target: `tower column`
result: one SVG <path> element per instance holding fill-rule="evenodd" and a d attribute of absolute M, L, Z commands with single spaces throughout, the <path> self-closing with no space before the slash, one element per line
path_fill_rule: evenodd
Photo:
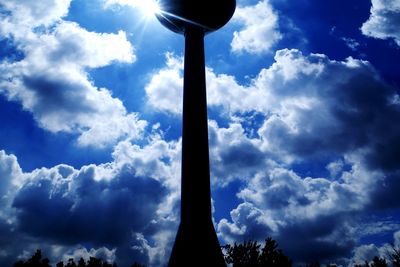
<path fill-rule="evenodd" d="M 181 196 L 181 220 L 168 266 L 211 266 L 215 267 L 226 266 L 218 241 L 212 221 L 211 206 L 210 177 L 208 137 L 208 125 L 206 91 L 204 48 L 204 31 L 201 27 L 192 26 L 186 28 L 185 33 L 184 91 L 183 98 L 182 155 L 182 164 L 181 177 L 182 181 Z"/>

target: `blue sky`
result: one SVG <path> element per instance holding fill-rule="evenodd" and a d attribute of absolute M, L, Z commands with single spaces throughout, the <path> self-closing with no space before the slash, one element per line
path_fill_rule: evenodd
<path fill-rule="evenodd" d="M 345 266 L 370 259 L 374 255 L 385 255 L 390 244 L 400 245 L 400 125 L 400 0 L 349 1 L 285 0 L 239 0 L 234 17 L 224 28 L 205 37 L 206 52 L 210 153 L 215 227 L 221 244 L 244 241 L 250 239 L 261 241 L 271 235 L 296 263 L 318 261 Z M 26 257 L 39 248 L 52 260 L 96 256 L 127 266 L 135 261 L 154 266 L 163 266 L 168 259 L 179 218 L 183 37 L 167 30 L 135 0 L 0 0 L 0 264 L 7 267 L 18 258 Z"/>

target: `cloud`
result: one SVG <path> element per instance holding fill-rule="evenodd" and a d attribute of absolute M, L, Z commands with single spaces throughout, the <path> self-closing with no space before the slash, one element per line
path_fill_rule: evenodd
<path fill-rule="evenodd" d="M 383 258 L 384 258 L 390 261 L 391 257 L 391 253 L 393 252 L 393 245 L 398 248 L 399 244 L 400 231 L 396 231 L 393 235 L 393 242 L 387 243 L 385 243 L 379 246 L 374 244 L 367 244 L 356 247 L 353 251 L 353 255 L 349 262 L 352 264 L 358 264 L 366 262 L 372 263 L 373 257 L 377 256 Z"/>
<path fill-rule="evenodd" d="M 306 159 L 332 155 L 340 158 L 348 153 L 358 153 L 371 169 L 378 169 L 388 171 L 395 171 L 399 163 L 397 159 L 399 128 L 393 123 L 400 116 L 396 90 L 385 82 L 369 62 L 350 58 L 343 61 L 330 60 L 327 56 L 320 54 L 303 55 L 299 50 L 284 49 L 276 52 L 275 61 L 270 67 L 262 69 L 247 87 L 239 84 L 233 76 L 215 73 L 211 68 L 207 68 L 208 105 L 212 107 L 222 107 L 228 118 L 242 117 L 247 113 L 256 112 L 264 115 L 264 119 L 256 131 L 259 138 L 259 145 L 262 151 L 278 156 L 281 160 L 288 163 L 302 158 Z M 174 82 L 182 79 L 180 72 L 182 67 L 178 59 L 168 56 L 167 66 L 154 75 L 146 90 L 150 105 L 172 113 L 179 112 L 177 105 L 179 97 L 163 98 L 157 101 L 159 95 L 181 95 L 181 88 Z M 175 84 L 167 87 L 163 84 Z M 162 76 L 163 83 L 153 81 L 160 81 Z"/>
<path fill-rule="evenodd" d="M 99 88 L 94 85 L 87 73 L 87 69 L 107 66 L 115 62 L 130 63 L 135 61 L 134 49 L 123 31 L 116 33 L 100 33 L 90 32 L 82 28 L 76 23 L 64 21 L 60 17 L 68 11 L 68 1 L 48 2 L 45 11 L 51 13 L 55 10 L 62 9 L 58 17 L 50 17 L 44 21 L 39 20 L 37 24 L 29 23 L 23 23 L 16 19 L 28 12 L 26 20 L 34 20 L 38 14 L 26 11 L 31 9 L 39 12 L 41 7 L 34 6 L 28 1 L 16 3 L 12 2 L 4 5 L 11 13 L 0 21 L 5 30 L 2 34 L 12 39 L 15 46 L 24 55 L 20 61 L 11 61 L 4 60 L 0 65 L 1 74 L 0 79 L 0 92 L 10 100 L 20 102 L 25 110 L 30 111 L 40 127 L 53 132 L 66 132 L 78 135 L 78 144 L 84 146 L 103 147 L 114 143 L 123 138 L 138 138 L 147 124 L 134 113 L 128 113 L 120 100 L 113 97 L 110 91 L 105 88 Z M 33 28 L 41 26 L 45 28 Z"/>
<path fill-rule="evenodd" d="M 206 67 L 207 95 L 208 106 L 223 107 L 228 114 L 243 113 L 250 111 L 256 111 L 265 114 L 278 105 L 276 93 L 280 94 L 286 92 L 290 93 L 292 89 L 299 92 L 294 83 L 286 84 L 286 81 L 292 81 L 299 76 L 303 76 L 304 82 L 309 75 L 312 77 L 323 70 L 323 60 L 328 58 L 321 55 L 312 55 L 309 59 L 303 56 L 299 50 L 279 50 L 275 56 L 275 62 L 270 68 L 261 70 L 257 78 L 253 79 L 249 86 L 244 86 L 238 83 L 235 77 L 231 75 L 217 73 L 210 67 Z M 146 89 L 149 104 L 160 111 L 175 113 L 181 112 L 180 104 L 182 99 L 183 69 L 182 59 L 171 54 L 167 54 L 165 67 L 161 69 L 153 75 Z M 304 97 L 298 100 L 303 106 L 308 104 Z"/>
<path fill-rule="evenodd" d="M 400 116 L 396 90 L 384 81 L 369 62 L 350 58 L 343 61 L 330 60 L 327 56 L 319 54 L 303 55 L 300 51 L 284 49 L 276 52 L 274 64 L 259 73 L 247 87 L 234 82 L 229 95 L 224 93 L 224 86 L 215 86 L 209 103 L 223 107 L 235 123 L 226 128 L 219 129 L 215 123 L 210 123 L 210 134 L 211 156 L 217 149 L 211 147 L 221 145 L 221 154 L 214 154 L 214 159 L 236 149 L 237 162 L 247 162 L 255 154 L 255 169 L 238 173 L 238 177 L 226 179 L 227 183 L 241 176 L 245 177 L 243 186 L 237 194 L 240 204 L 231 212 L 230 219 L 222 219 L 218 224 L 219 235 L 227 242 L 238 241 L 251 238 L 261 240 L 270 235 L 277 239 L 287 253 L 297 261 L 329 260 L 344 257 L 352 250 L 360 237 L 370 235 L 357 230 L 363 227 L 358 223 L 365 214 L 388 208 L 399 208 L 397 193 L 399 189 L 399 164 L 397 152 L 399 129 L 394 123 Z M 249 126 L 237 117 L 246 116 L 250 111 L 264 114 L 256 131 L 249 135 Z M 322 176 L 312 172 L 307 176 L 294 171 L 300 166 L 307 168 L 315 160 L 327 166 Z M 228 178 L 232 167 L 228 164 L 218 166 L 218 159 L 215 164 Z M 215 74 L 209 83 L 217 82 L 222 75 Z"/>
<path fill-rule="evenodd" d="M 231 214 L 232 223 L 225 219 L 222 219 L 218 224 L 218 232 L 221 237 L 228 243 L 241 242 L 249 240 L 256 240 L 260 237 L 264 237 L 268 236 L 271 231 L 269 218 L 269 214 L 260 209 L 257 208 L 249 203 L 241 203 L 237 208 L 231 211 L 230 216 Z"/>
<path fill-rule="evenodd" d="M 2 22 L 2 29 L 3 33 L 10 29 L 9 27 L 15 27 L 17 24 L 21 29 L 32 28 L 43 25 L 48 26 L 59 20 L 68 14 L 69 7 L 72 0 L 54 0 L 34 1 L 24 0 L 20 1 L 12 0 L 1 0 L 0 5 L 2 5 L 4 9 L 12 12 L 12 16 L 5 18 Z M 17 36 L 22 36 L 21 33 L 16 32 L 12 34 L 17 34 Z"/>
<path fill-rule="evenodd" d="M 153 108 L 160 111 L 168 112 L 174 114 L 179 114 L 182 112 L 183 90 L 183 58 L 176 57 L 171 53 L 166 53 L 166 66 L 155 73 L 152 77 L 150 81 L 146 86 L 145 89 L 147 96 L 147 103 Z"/>
<path fill-rule="evenodd" d="M 214 183 L 219 186 L 224 186 L 237 179 L 246 180 L 250 179 L 258 170 L 267 168 L 274 163 L 268 159 L 269 154 L 259 148 L 261 144 L 259 139 L 248 137 L 245 133 L 243 126 L 239 123 L 232 123 L 226 128 L 220 127 L 216 121 L 209 121 L 209 142 L 210 148 L 211 176 Z"/>
<path fill-rule="evenodd" d="M 104 7 L 107 8 L 108 8 L 113 5 L 129 6 L 133 8 L 146 8 L 146 5 L 143 0 L 104 0 Z M 152 1 L 154 0 L 150 0 L 150 2 Z"/>
<path fill-rule="evenodd" d="M 12 187 L 18 186 L 22 179 L 22 171 L 17 161 L 17 158 L 13 155 L 7 155 L 2 149 L 0 152 L 0 189 L 0 193 L 3 197 L 7 195 L 7 191 Z"/>
<path fill-rule="evenodd" d="M 88 250 L 87 248 L 83 247 L 79 247 L 71 249 L 70 249 L 62 254 L 62 259 L 65 263 L 69 261 L 68 260 L 72 258 L 76 263 L 81 259 L 79 258 L 83 258 L 86 262 L 89 261 L 90 257 L 94 257 L 108 262 L 109 263 L 114 263 L 116 259 L 116 249 L 111 250 L 105 247 L 100 247 L 102 248 L 96 249 L 92 248 Z"/>
<path fill-rule="evenodd" d="M 371 14 L 368 20 L 362 25 L 361 30 L 364 35 L 380 39 L 394 39 L 398 46 L 400 46 L 400 32 L 399 28 L 400 24 L 400 2 L 397 0 L 372 0 Z"/>
<path fill-rule="evenodd" d="M 25 177 L 21 168 L 18 163 L 17 158 L 13 155 L 9 155 L 4 151 L 0 149 L 0 232 L 3 232 L 3 235 L 0 235 L 5 237 L 12 234 L 11 225 L 14 221 L 10 219 L 14 216 L 14 211 L 10 209 L 2 208 L 4 207 L 11 206 L 15 194 L 20 186 L 24 183 Z M 7 243 L 7 238 L 4 239 L 0 238 L 0 244 Z"/>
<path fill-rule="evenodd" d="M 262 54 L 268 52 L 275 43 L 281 39 L 281 34 L 278 29 L 278 17 L 267 0 L 263 0 L 252 6 L 239 6 L 236 11 L 233 17 L 233 21 L 244 26 L 242 29 L 234 32 L 234 36 L 231 45 L 231 50 L 236 53 L 246 52 L 253 54 Z"/>
<path fill-rule="evenodd" d="M 297 262 L 308 262 L 319 259 L 324 261 L 346 255 L 353 247 L 358 237 L 354 234 L 357 218 L 368 202 L 369 186 L 375 182 L 368 177 L 369 173 L 355 168 L 348 173 L 354 179 L 334 181 L 324 178 L 301 177 L 292 171 L 278 167 L 256 174 L 249 182 L 237 195 L 243 202 L 236 207 L 231 213 L 231 222 L 223 218 L 218 224 L 218 231 L 223 239 L 229 242 L 236 240 L 250 239 L 262 241 L 266 236 L 272 236 L 278 240 L 285 252 Z M 366 179 L 371 184 L 364 184 Z"/>
<path fill-rule="evenodd" d="M 159 133 L 154 132 L 147 144 L 140 147 L 127 141 L 119 143 L 114 150 L 112 162 L 96 165 L 88 165 L 78 169 L 64 164 L 49 168 L 36 169 L 31 172 L 22 172 L 15 156 L 0 152 L 1 189 L 8 192 L 7 201 L 0 201 L 1 208 L 0 219 L 1 244 L 8 244 L 0 250 L 1 262 L 16 260 L 23 250 L 32 251 L 41 247 L 48 257 L 53 260 L 72 256 L 77 257 L 86 257 L 90 255 L 103 255 L 110 260 L 117 259 L 118 263 L 125 265 L 138 261 L 156 266 L 163 264 L 172 244 L 179 216 L 179 176 L 180 142 L 168 142 L 161 140 Z M 24 247 L 17 244 L 26 244 Z"/>
<path fill-rule="evenodd" d="M 166 59 L 165 66 L 154 73 L 145 88 L 147 99 L 147 104 L 157 111 L 178 115 L 182 112 L 183 90 L 183 58 L 178 57 L 171 53 L 166 53 Z M 225 74 L 216 74 L 212 68 L 206 66 L 207 100 L 209 106 L 221 106 L 226 110 L 233 113 L 247 109 L 251 106 L 255 110 L 265 111 L 267 109 L 264 106 L 256 107 L 257 105 L 265 103 L 256 103 L 263 99 L 268 99 L 262 90 L 248 90 L 248 88 L 239 84 L 233 76 Z"/>
<path fill-rule="evenodd" d="M 48 170 L 39 170 L 31 174 L 30 181 L 19 190 L 14 199 L 13 206 L 17 211 L 18 226 L 21 231 L 33 236 L 55 240 L 64 244 L 72 244 L 80 242 L 92 244 L 96 246 L 102 245 L 115 246 L 128 240 L 132 232 L 141 232 L 151 220 L 159 202 L 165 194 L 162 185 L 156 180 L 145 177 L 139 177 L 133 172 L 116 171 L 117 176 L 107 182 L 99 173 L 105 166 L 87 166 L 78 171 L 66 166 L 58 166 Z"/>

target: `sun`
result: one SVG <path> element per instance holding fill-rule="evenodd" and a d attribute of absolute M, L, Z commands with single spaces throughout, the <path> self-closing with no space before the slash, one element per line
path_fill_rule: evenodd
<path fill-rule="evenodd" d="M 148 17 L 153 16 L 158 13 L 160 12 L 160 7 L 157 0 L 137 0 L 136 3 L 138 8 L 140 9 L 144 16 Z"/>

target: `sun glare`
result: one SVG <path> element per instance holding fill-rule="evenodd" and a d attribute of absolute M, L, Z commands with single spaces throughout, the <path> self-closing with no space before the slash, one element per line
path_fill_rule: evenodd
<path fill-rule="evenodd" d="M 160 12 L 160 8 L 157 2 L 159 1 L 155 0 L 137 0 L 137 5 L 140 9 L 141 11 L 146 17 L 153 16 L 158 13 Z"/>

